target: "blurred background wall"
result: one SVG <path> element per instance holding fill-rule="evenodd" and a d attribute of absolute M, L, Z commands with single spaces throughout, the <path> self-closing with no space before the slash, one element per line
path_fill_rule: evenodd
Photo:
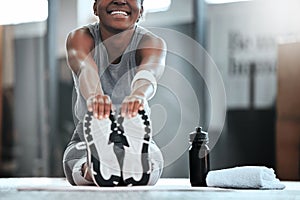
<path fill-rule="evenodd" d="M 211 168 L 217 169 L 242 165 L 262 165 L 274 168 L 282 179 L 300 180 L 299 154 L 300 148 L 299 115 L 300 107 L 296 100 L 300 98 L 298 77 L 300 62 L 296 58 L 300 48 L 285 46 L 299 42 L 300 2 L 296 0 L 283 1 L 258 0 L 221 4 L 214 4 L 210 1 L 198 0 L 172 0 L 170 6 L 163 11 L 147 12 L 140 24 L 165 39 L 168 46 L 166 70 L 160 81 L 157 94 L 151 102 L 154 139 L 161 148 L 166 161 L 163 177 L 188 177 L 188 135 L 198 125 L 209 131 L 211 152 Z M 1 91 L 2 113 L 1 117 L 0 172 L 1 177 L 26 176 L 63 176 L 62 165 L 62 154 L 72 134 L 74 127 L 71 105 L 73 84 L 71 74 L 66 62 L 65 41 L 68 32 L 78 27 L 96 21 L 92 10 L 93 0 L 54 0 L 48 2 L 48 17 L 45 21 L 16 24 L 0 24 L 0 47 Z M 216 95 L 226 92 L 226 98 L 215 99 Z"/>

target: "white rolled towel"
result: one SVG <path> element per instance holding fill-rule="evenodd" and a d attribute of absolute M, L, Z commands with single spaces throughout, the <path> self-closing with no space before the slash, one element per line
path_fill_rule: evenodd
<path fill-rule="evenodd" d="M 241 167 L 237 167 L 225 169 L 210 171 L 207 176 L 206 181 L 207 185 L 211 187 L 233 188 L 256 189 L 284 189 L 285 185 L 281 183 L 279 179 L 277 179 L 273 169 L 262 166 L 243 166 Z"/>

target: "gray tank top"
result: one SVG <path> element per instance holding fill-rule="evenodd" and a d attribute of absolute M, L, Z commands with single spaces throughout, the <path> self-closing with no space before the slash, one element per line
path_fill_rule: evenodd
<path fill-rule="evenodd" d="M 135 31 L 131 39 L 130 43 L 123 54 L 119 63 L 117 64 L 113 64 L 109 63 L 108 59 L 108 55 L 105 47 L 102 42 L 99 29 L 100 24 L 97 21 L 96 23 L 90 24 L 86 26 L 89 30 L 91 34 L 94 39 L 95 45 L 94 51 L 92 52 L 94 61 L 97 65 L 102 88 L 105 94 L 110 96 L 113 104 L 118 110 L 124 98 L 129 95 L 131 91 L 130 86 L 134 76 L 136 73 L 136 50 L 142 37 L 149 31 L 139 26 L 135 26 Z M 76 90 L 76 94 L 74 93 L 76 100 L 73 110 L 76 117 L 82 123 L 83 118 L 87 111 L 86 102 L 79 90 L 79 83 L 78 78 L 73 72 L 74 85 Z"/>

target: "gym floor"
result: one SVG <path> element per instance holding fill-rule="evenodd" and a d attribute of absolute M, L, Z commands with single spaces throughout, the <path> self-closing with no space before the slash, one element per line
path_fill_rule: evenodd
<path fill-rule="evenodd" d="M 11 200 L 29 199 L 33 200 L 41 199 L 45 200 L 56 199 L 70 200 L 81 199 L 115 199 L 119 200 L 132 199 L 173 199 L 199 199 L 203 200 L 220 199 L 224 200 L 228 199 L 232 200 L 236 199 L 243 200 L 251 199 L 260 200 L 300 200 L 300 182 L 283 182 L 287 187 L 283 190 L 248 190 L 227 189 L 204 187 L 191 187 L 188 179 L 160 179 L 158 183 L 154 186 L 107 188 L 101 188 L 93 186 L 72 186 L 63 178 L 2 178 L 0 181 L 0 199 Z"/>

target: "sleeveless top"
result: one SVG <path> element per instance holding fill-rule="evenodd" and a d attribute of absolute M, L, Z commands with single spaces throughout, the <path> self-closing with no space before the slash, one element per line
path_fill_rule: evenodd
<path fill-rule="evenodd" d="M 108 54 L 106 48 L 102 42 L 99 26 L 100 26 L 99 22 L 98 22 L 85 26 L 89 29 L 90 33 L 94 39 L 94 49 L 92 52 L 93 58 L 98 67 L 98 71 L 102 87 L 104 94 L 110 96 L 112 102 L 116 109 L 120 109 L 119 108 L 124 98 L 130 94 L 131 90 L 130 86 L 136 71 L 137 64 L 136 63 L 136 51 L 140 41 L 145 34 L 149 32 L 149 31 L 139 26 L 136 25 L 134 33 L 128 46 L 122 55 L 120 62 L 116 64 L 109 63 L 108 58 Z M 73 96 L 76 100 L 75 104 L 73 108 L 74 113 L 79 122 L 82 122 L 85 114 L 87 113 L 86 101 L 80 92 L 79 87 L 79 81 L 77 76 L 72 72 L 76 94 L 74 92 Z"/>

